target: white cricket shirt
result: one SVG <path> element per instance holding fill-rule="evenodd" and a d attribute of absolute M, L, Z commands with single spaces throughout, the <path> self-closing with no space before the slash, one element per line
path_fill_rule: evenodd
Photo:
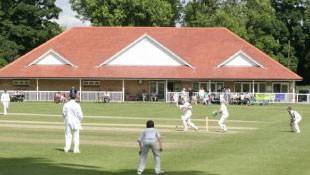
<path fill-rule="evenodd" d="M 160 139 L 160 133 L 154 128 L 146 128 L 141 134 L 139 138 L 137 139 L 142 142 L 145 140 L 154 140 L 154 141 L 158 140 L 159 137 Z"/>

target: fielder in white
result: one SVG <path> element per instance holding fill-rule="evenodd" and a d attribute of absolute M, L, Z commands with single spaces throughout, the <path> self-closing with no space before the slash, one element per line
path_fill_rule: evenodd
<path fill-rule="evenodd" d="M 165 172 L 161 171 L 160 160 L 160 152 L 163 152 L 161 138 L 160 139 L 160 134 L 154 127 L 154 121 L 150 120 L 148 120 L 146 124 L 146 128 L 141 134 L 137 141 L 138 141 L 140 149 L 139 151 L 140 159 L 139 166 L 137 172 L 137 174 L 142 174 L 145 168 L 148 153 L 149 149 L 151 149 L 154 157 L 155 167 L 155 174 L 162 174 Z"/>
<path fill-rule="evenodd" d="M 7 112 L 9 107 L 10 97 L 6 90 L 4 90 L 4 94 L 3 92 L 1 96 L 1 101 L 3 105 L 4 111 L 4 115 L 7 115 Z"/>
<path fill-rule="evenodd" d="M 229 116 L 228 110 L 227 109 L 226 102 L 225 100 L 221 100 L 221 104 L 220 108 L 219 113 L 221 113 L 221 117 L 219 121 L 218 122 L 219 125 L 224 132 L 226 132 L 228 130 L 225 123 L 227 119 Z"/>
<path fill-rule="evenodd" d="M 79 146 L 79 131 L 81 128 L 81 121 L 83 118 L 83 114 L 80 105 L 75 101 L 76 95 L 77 94 L 70 94 L 70 101 L 64 104 L 63 109 L 63 114 L 65 126 L 65 143 L 64 152 L 68 152 L 71 148 L 72 136 L 73 134 L 73 145 L 74 143 L 73 153 L 80 153 Z"/>
<path fill-rule="evenodd" d="M 173 98 L 174 102 L 178 108 L 179 99 L 179 95 L 176 91 L 173 95 Z"/>
<path fill-rule="evenodd" d="M 185 103 L 179 106 L 182 112 L 182 114 L 181 118 L 183 123 L 184 129 L 184 131 L 187 131 L 188 130 L 188 126 L 190 126 L 194 128 L 196 130 L 198 130 L 198 128 L 195 124 L 191 122 L 192 110 L 192 105 L 188 102 L 186 101 Z"/>
<path fill-rule="evenodd" d="M 301 132 L 299 127 L 299 123 L 302 119 L 301 115 L 296 111 L 292 110 L 292 107 L 290 106 L 288 106 L 287 110 L 290 116 L 290 125 L 292 132 L 300 133 Z"/>

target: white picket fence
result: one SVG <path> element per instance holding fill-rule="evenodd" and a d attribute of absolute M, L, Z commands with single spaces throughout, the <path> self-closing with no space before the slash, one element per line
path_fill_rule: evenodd
<path fill-rule="evenodd" d="M 237 93 L 231 92 L 233 93 L 229 93 L 229 98 L 232 99 L 236 98 L 240 98 L 241 94 L 245 96 L 250 98 L 256 102 L 280 103 L 310 103 L 310 94 L 304 94 L 282 93 Z M 103 98 L 107 96 L 109 97 L 111 102 L 123 102 L 123 95 L 122 91 L 82 91 L 80 95 L 80 100 L 86 102 L 98 102 L 103 101 Z M 24 96 L 24 101 L 54 101 L 55 94 L 59 93 L 68 95 L 69 91 L 37 91 L 23 91 L 21 92 Z M 175 93 L 178 96 L 182 95 L 181 92 L 167 92 L 167 96 L 166 101 L 169 102 L 173 102 L 173 97 Z M 217 92 L 208 93 L 213 98 L 219 100 L 221 94 L 224 95 L 224 93 Z M 16 91 L 7 90 L 11 96 L 16 95 Z M 195 92 L 192 94 L 198 98 L 198 92 Z M 186 92 L 186 96 L 188 99 L 188 92 Z M 4 93 L 1 90 L 0 93 Z"/>
<path fill-rule="evenodd" d="M 81 101 L 90 102 L 98 102 L 103 101 L 103 97 L 109 96 L 111 102 L 122 102 L 123 100 L 123 95 L 122 91 L 81 91 L 83 92 L 79 93 L 80 99 Z M 54 101 L 54 98 L 57 93 L 64 94 L 68 97 L 69 91 L 38 91 L 38 94 L 37 91 L 20 91 L 19 94 L 23 94 L 24 96 L 24 101 Z M 17 95 L 16 91 L 8 91 L 11 97 L 12 96 Z M 4 91 L 0 91 L 1 94 Z"/>
<path fill-rule="evenodd" d="M 213 99 L 220 100 L 220 95 L 225 96 L 225 99 L 228 95 L 229 100 L 240 99 L 242 95 L 244 99 L 245 98 L 248 98 L 255 102 L 260 103 L 260 102 L 277 103 L 310 103 L 310 94 L 304 94 L 284 93 L 237 93 L 233 92 L 225 94 L 226 93 L 218 92 L 211 92 L 213 93 L 208 93 L 212 98 Z M 168 92 L 167 95 L 167 102 L 173 102 L 173 98 L 176 93 L 177 95 L 178 96 L 182 96 L 181 92 Z M 198 93 L 194 91 L 193 96 L 196 96 L 199 100 Z M 186 94 L 186 98 L 189 98 L 187 92 Z"/>

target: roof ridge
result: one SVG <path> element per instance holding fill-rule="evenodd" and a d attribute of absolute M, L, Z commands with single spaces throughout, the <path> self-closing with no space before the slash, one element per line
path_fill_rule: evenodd
<path fill-rule="evenodd" d="M 277 64 L 283 68 L 291 74 L 295 76 L 299 77 L 303 79 L 304 78 L 300 76 L 277 61 L 275 60 L 270 56 L 261 50 L 254 46 L 250 43 L 244 39 L 239 36 L 238 35 L 227 28 L 223 28 L 225 29 L 230 33 L 236 37 L 238 39 L 242 41 L 248 45 L 252 48 L 257 50 L 257 51 L 261 53 L 272 61 Z"/>
<path fill-rule="evenodd" d="M 10 67 L 11 65 L 21 61 L 22 59 L 23 58 L 34 52 L 40 48 L 41 48 L 51 42 L 55 40 L 66 33 L 67 33 L 72 29 L 67 29 L 69 30 L 66 30 L 57 35 L 43 43 L 33 49 L 28 52 L 24 54 L 20 57 L 17 58 L 11 62 L 0 69 L 0 71 L 2 71 Z"/>

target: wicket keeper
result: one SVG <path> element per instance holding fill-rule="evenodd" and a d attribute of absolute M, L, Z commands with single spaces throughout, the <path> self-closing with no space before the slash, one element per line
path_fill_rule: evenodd
<path fill-rule="evenodd" d="M 290 116 L 290 123 L 291 131 L 296 133 L 300 133 L 301 132 L 299 126 L 299 124 L 302 119 L 301 115 L 296 111 L 291 109 L 293 108 L 290 105 L 289 107 L 288 105 L 287 110 Z"/>

